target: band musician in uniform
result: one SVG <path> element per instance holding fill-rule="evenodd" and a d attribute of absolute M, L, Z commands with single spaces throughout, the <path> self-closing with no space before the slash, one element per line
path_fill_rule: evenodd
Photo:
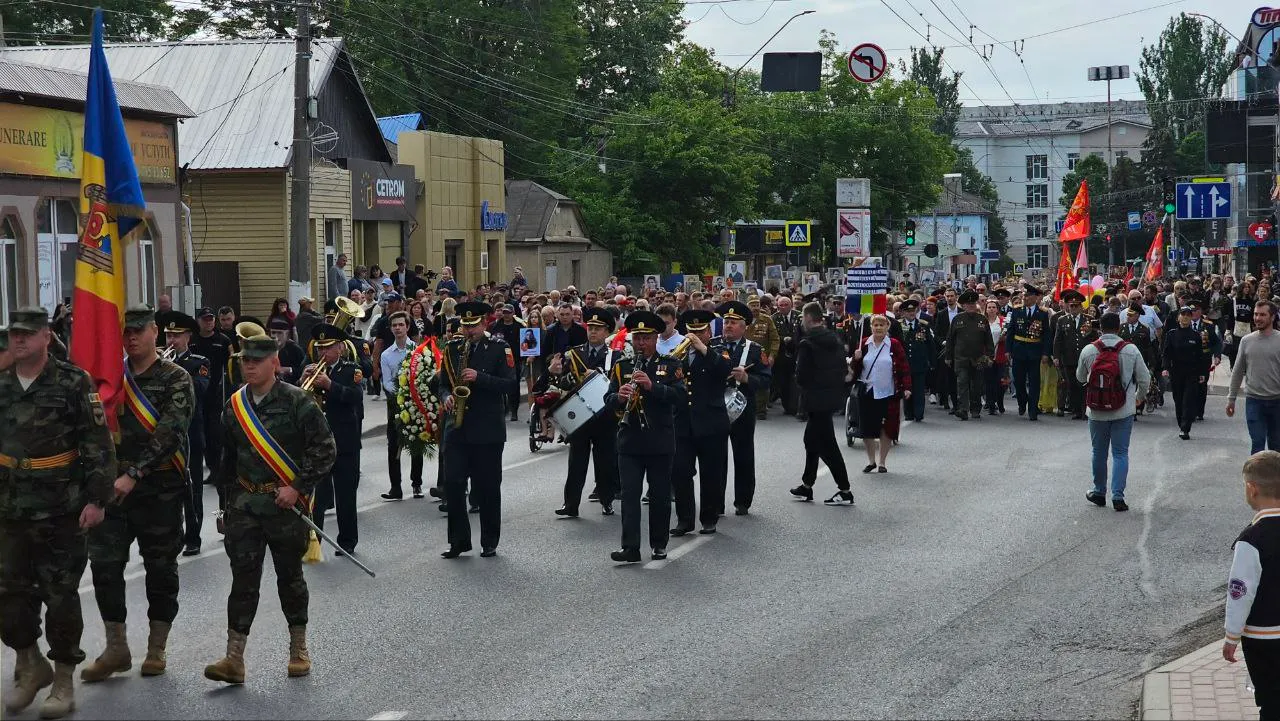
<path fill-rule="evenodd" d="M 323 530 L 325 510 L 335 508 L 338 528 L 337 541 L 342 553 L 352 553 L 358 541 L 356 495 L 359 482 L 362 421 L 363 415 L 363 372 L 356 364 L 342 357 L 347 337 L 342 329 L 326 322 L 313 326 L 311 337 L 319 361 L 303 369 L 301 382 L 304 387 L 310 385 L 322 406 L 336 445 L 337 453 L 330 477 L 319 480 L 315 495 L 315 524 Z"/>
<path fill-rule="evenodd" d="M 589 462 L 593 464 L 597 497 L 605 516 L 614 514 L 613 501 L 617 494 L 617 463 L 616 450 L 617 420 L 613 412 L 602 412 L 569 436 L 568 472 L 564 489 L 564 505 L 555 511 L 556 515 L 566 517 L 577 517 Z M 557 376 L 570 375 L 571 387 L 579 387 L 590 371 L 602 372 L 606 377 L 620 357 L 608 346 L 608 336 L 613 326 L 613 315 L 603 308 L 589 308 L 584 311 L 584 320 L 587 330 L 587 343 L 570 349 L 564 356 L 552 356 L 548 369 L 551 374 Z"/>
<path fill-rule="evenodd" d="M 726 490 L 729 422 L 724 399 L 724 381 L 732 367 L 728 352 L 711 343 L 710 324 L 716 315 L 708 310 L 689 310 L 681 315 L 688 347 L 681 360 L 688 399 L 687 405 L 676 404 L 676 448 L 672 471 L 672 491 L 674 496 L 677 522 L 670 535 L 682 536 L 693 531 L 697 506 L 694 499 L 695 464 L 701 490 L 702 534 L 715 533 Z"/>
<path fill-rule="evenodd" d="M 198 555 L 201 548 L 201 534 L 204 513 L 202 476 L 205 463 L 206 439 L 204 406 L 210 382 L 212 367 L 210 359 L 190 351 L 190 344 L 197 328 L 197 322 L 189 316 L 176 311 L 169 313 L 169 322 L 164 331 L 174 362 L 183 367 L 191 377 L 195 389 L 194 410 L 188 429 L 189 447 L 187 467 L 189 488 L 185 500 L 184 556 Z"/>
<path fill-rule="evenodd" d="M 746 397 L 746 410 L 731 424 L 730 437 L 734 466 L 734 503 L 736 515 L 747 515 L 754 496 L 756 480 L 754 437 L 757 420 L 755 412 L 755 394 L 768 391 L 771 381 L 771 371 L 762 361 L 760 345 L 745 338 L 746 330 L 753 320 L 753 314 L 748 306 L 738 301 L 731 301 L 718 307 L 716 312 L 724 319 L 724 331 L 720 344 L 728 354 L 732 367 L 726 382 L 730 386 L 737 386 Z"/>

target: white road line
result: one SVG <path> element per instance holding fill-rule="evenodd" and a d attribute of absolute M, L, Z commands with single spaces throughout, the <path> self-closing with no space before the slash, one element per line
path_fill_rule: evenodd
<path fill-rule="evenodd" d="M 643 568 L 652 570 L 664 568 L 669 563 L 690 552 L 696 547 L 712 540 L 715 535 L 700 535 L 690 540 L 683 543 L 670 551 L 666 560 L 654 560 L 644 564 Z"/>
<path fill-rule="evenodd" d="M 370 717 L 369 721 L 399 721 L 407 716 L 407 712 L 403 711 L 386 711 Z"/>
<path fill-rule="evenodd" d="M 197 556 L 180 556 L 178 560 L 179 566 L 204 559 L 224 555 L 226 551 L 224 546 L 220 545 L 215 548 L 204 550 Z M 552 455 L 535 456 L 503 467 L 503 471 L 512 470 L 537 461 L 558 456 Z M 379 508 L 395 505 L 395 502 L 383 501 L 376 501 L 357 508 L 357 513 L 364 513 Z M 124 575 L 125 583 L 145 576 L 145 569 L 140 566 L 134 570 Z M 93 591 L 92 581 L 78 588 L 79 595 Z M 402 713 L 397 718 L 403 718 L 404 714 Z M 326 547 L 326 551 L 332 550 Z"/>

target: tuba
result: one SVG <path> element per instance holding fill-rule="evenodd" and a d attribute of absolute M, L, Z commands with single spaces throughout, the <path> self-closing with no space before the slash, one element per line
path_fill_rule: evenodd
<path fill-rule="evenodd" d="M 336 313 L 325 314 L 324 321 L 346 332 L 352 322 L 364 318 L 366 314 L 364 308 L 354 301 L 344 296 L 339 296 L 334 299 L 337 309 Z M 359 362 L 360 354 L 352 341 L 348 339 L 344 344 L 343 358 L 350 362 Z M 307 340 L 306 356 L 311 359 L 317 358 L 314 347 L 313 341 Z"/>
<path fill-rule="evenodd" d="M 245 321 L 237 324 L 234 329 L 236 337 L 241 340 L 258 336 L 266 335 L 266 331 L 259 325 L 253 322 Z"/>
<path fill-rule="evenodd" d="M 471 351 L 471 341 L 463 341 L 461 353 L 456 366 L 452 360 L 449 364 L 449 377 L 454 398 L 453 423 L 454 428 L 462 426 L 472 389 L 458 379 L 457 374 L 458 370 L 465 370 L 468 364 Z"/>

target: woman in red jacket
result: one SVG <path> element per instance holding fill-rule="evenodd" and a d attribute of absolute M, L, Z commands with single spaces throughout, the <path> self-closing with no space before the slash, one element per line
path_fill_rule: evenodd
<path fill-rule="evenodd" d="M 995 343 L 995 351 L 994 363 L 984 371 L 985 406 L 989 415 L 1004 414 L 1004 400 L 1007 393 L 1009 358 L 1003 334 L 1005 316 L 1000 313 L 998 300 L 988 299 L 985 305 L 985 312 Z"/>
<path fill-rule="evenodd" d="M 859 435 L 863 438 L 869 463 L 863 469 L 864 474 L 874 471 L 887 472 L 886 462 L 890 449 L 899 438 L 901 401 L 911 397 L 911 371 L 905 348 L 898 340 L 888 336 L 890 322 L 886 316 L 877 314 L 870 319 L 871 334 L 854 353 L 853 370 L 859 396 Z"/>

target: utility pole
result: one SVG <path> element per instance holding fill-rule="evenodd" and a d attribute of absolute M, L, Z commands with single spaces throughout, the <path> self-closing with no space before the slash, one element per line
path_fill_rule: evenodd
<path fill-rule="evenodd" d="M 1130 77 L 1129 66 L 1125 65 L 1109 66 L 1089 67 L 1088 72 L 1088 80 L 1093 81 L 1105 81 L 1107 85 L 1107 138 L 1108 142 L 1106 159 L 1108 186 L 1108 192 L 1114 191 L 1111 185 L 1114 159 L 1112 146 L 1113 142 L 1111 81 L 1126 79 Z M 1107 243 L 1108 251 L 1108 266 L 1114 265 L 1114 243 Z"/>
<path fill-rule="evenodd" d="M 295 50 L 295 89 L 294 132 L 291 161 L 292 188 L 290 210 L 289 271 L 290 283 L 309 284 L 311 277 L 311 232 L 309 211 L 312 146 L 310 128 L 309 64 L 311 59 L 310 0 L 295 0 L 297 19 Z"/>

